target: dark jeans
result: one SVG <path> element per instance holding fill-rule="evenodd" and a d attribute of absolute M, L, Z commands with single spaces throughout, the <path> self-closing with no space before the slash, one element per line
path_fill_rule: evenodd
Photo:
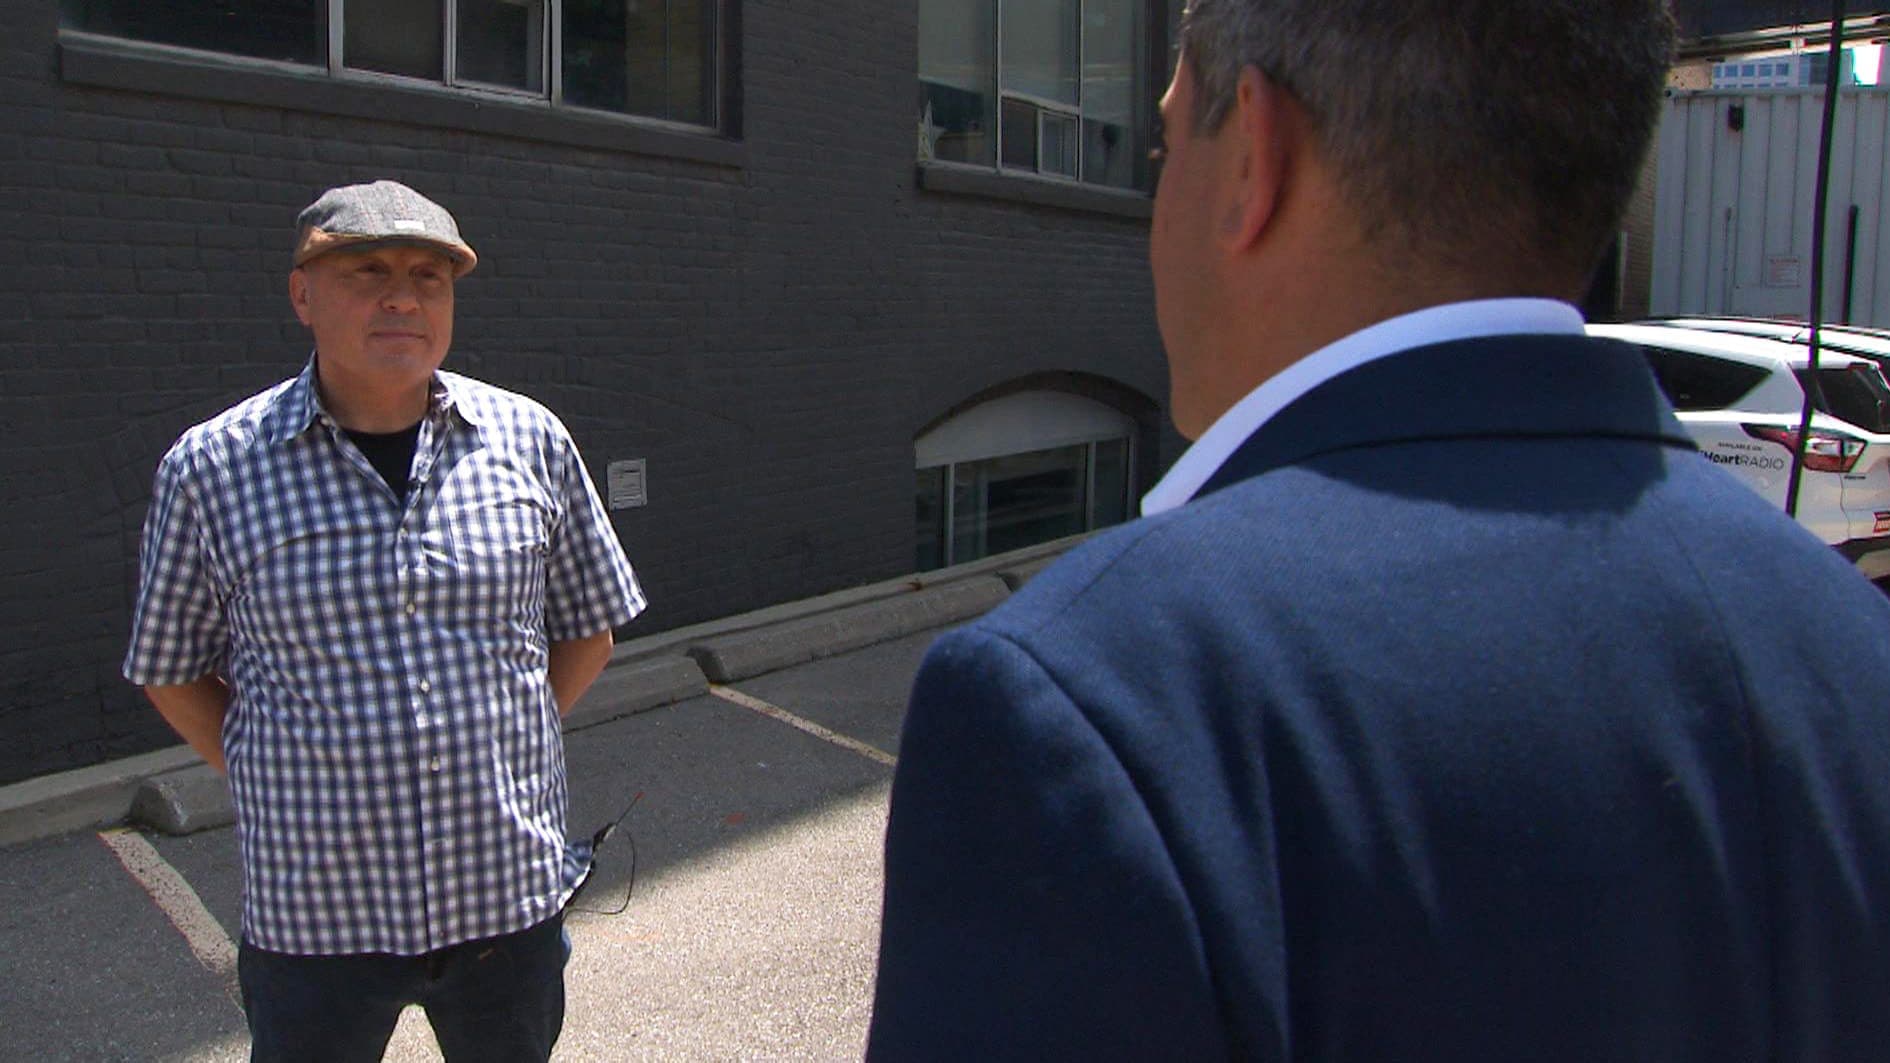
<path fill-rule="evenodd" d="M 560 914 L 521 932 L 459 944 L 420 956 L 385 955 L 301 956 L 264 951 L 244 940 L 239 949 L 239 981 L 251 1036 L 253 1063 L 380 1061 L 402 1008 L 415 1003 L 423 1008 L 449 1063 L 546 1061 L 561 1030 L 564 1012 L 563 968 L 570 952 Z"/>

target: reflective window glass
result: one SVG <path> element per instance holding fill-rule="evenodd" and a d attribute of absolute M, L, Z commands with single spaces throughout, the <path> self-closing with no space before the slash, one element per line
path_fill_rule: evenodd
<path fill-rule="evenodd" d="M 921 0 L 919 7 L 919 158 L 992 165 L 995 140 L 995 7 L 990 0 Z"/>
<path fill-rule="evenodd" d="M 535 93 L 544 91 L 545 49 L 545 21 L 543 0 L 458 0 L 457 80 L 507 87 Z"/>
<path fill-rule="evenodd" d="M 1090 0 L 1085 4 L 1081 95 L 1083 138 L 1083 180 L 1130 189 L 1139 185 L 1150 147 L 1146 134 L 1149 124 L 1146 112 L 1148 92 L 1144 90 L 1148 28 L 1141 0 Z"/>
<path fill-rule="evenodd" d="M 1661 389 L 1676 410 L 1681 412 L 1724 409 L 1734 404 L 1764 381 L 1768 374 L 1765 368 L 1699 354 L 1656 347 L 1643 347 L 1642 351 Z"/>
<path fill-rule="evenodd" d="M 1004 166 L 1028 169 L 1036 169 L 1038 153 L 1039 106 L 1027 101 L 1007 97 L 1002 105 L 1003 125 L 1002 159 Z"/>
<path fill-rule="evenodd" d="M 1149 83 L 1164 43 L 1173 39 L 1185 0 L 919 0 L 918 159 L 970 163 L 1132 189 L 1150 188 L 1156 87 Z"/>
<path fill-rule="evenodd" d="M 720 122 L 720 0 L 251 0 L 59 0 L 62 27 L 132 40 L 192 47 L 235 55 L 329 66 L 329 12 L 337 13 L 341 67 L 479 89 L 502 88 L 559 103 L 710 127 Z M 562 73 L 561 85 L 551 81 L 554 65 Z"/>
<path fill-rule="evenodd" d="M 1073 178 L 1078 175 L 1077 119 L 1071 115 L 1047 111 L 1039 115 L 1039 142 L 1038 169 L 1044 173 Z"/>
<path fill-rule="evenodd" d="M 1131 515 L 1129 498 L 1130 480 L 1128 440 L 1120 439 L 1094 444 L 1091 505 L 1092 527 L 1099 528 L 1111 526 L 1125 522 Z"/>
<path fill-rule="evenodd" d="M 564 99 L 568 103 L 600 109 L 623 111 L 627 100 L 626 53 L 628 17 L 623 0 L 565 0 L 563 7 L 563 58 L 562 67 Z"/>
<path fill-rule="evenodd" d="M 1168 48 L 1168 61 L 1165 71 L 1168 78 L 1172 78 L 1179 57 L 1183 16 L 1187 0 L 1167 0 L 1166 29 Z"/>
<path fill-rule="evenodd" d="M 1131 516 L 1134 497 L 1133 445 L 1134 421 L 1119 410 L 1085 397 L 1051 391 L 1012 391 L 961 410 L 916 438 L 916 557 L 920 570 L 962 563 L 1121 523 Z M 1056 441 L 1085 438 L 1092 441 L 1065 445 Z"/>
<path fill-rule="evenodd" d="M 945 550 L 945 486 L 950 467 L 936 467 L 916 470 L 916 570 L 925 571 L 945 566 L 948 562 Z"/>
<path fill-rule="evenodd" d="M 1076 106 L 1078 99 L 1080 41 L 1079 0 L 1004 0 L 1001 6 L 1000 81 L 1003 91 L 1031 96 L 1044 101 Z"/>
<path fill-rule="evenodd" d="M 1008 456 L 954 466 L 953 563 L 960 563 L 1082 532 L 1085 524 L 1084 495 L 1087 447 L 1075 446 Z"/>
<path fill-rule="evenodd" d="M 563 0 L 563 92 L 566 103 L 701 125 L 714 125 L 716 25 L 714 0 Z"/>
<path fill-rule="evenodd" d="M 1833 416 L 1874 433 L 1890 433 L 1890 390 L 1881 374 L 1873 365 L 1854 365 L 1841 368 L 1821 368 L 1818 375 L 1823 401 L 1822 409 Z M 1802 384 L 1809 378 L 1809 369 L 1796 372 Z"/>
<path fill-rule="evenodd" d="M 157 43 L 190 47 L 256 58 L 313 64 L 325 63 L 325 0 L 254 0 L 235 4 L 222 0 L 60 0 L 62 25 L 74 29 Z"/>
<path fill-rule="evenodd" d="M 440 0 L 355 0 L 345 4 L 343 62 L 349 68 L 434 80 L 444 78 L 444 19 Z"/>

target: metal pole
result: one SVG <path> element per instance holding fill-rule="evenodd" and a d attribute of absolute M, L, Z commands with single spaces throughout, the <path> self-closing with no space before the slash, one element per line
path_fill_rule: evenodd
<path fill-rule="evenodd" d="M 1794 461 L 1787 488 L 1786 513 L 1795 517 L 1814 405 L 1823 406 L 1819 376 L 1819 360 L 1823 314 L 1825 251 L 1831 161 L 1837 104 L 1840 87 L 1841 55 L 1845 29 L 1846 0 L 1834 0 L 1826 76 L 1823 120 L 1815 197 L 1812 242 L 1811 304 L 1809 314 L 1808 370 Z"/>

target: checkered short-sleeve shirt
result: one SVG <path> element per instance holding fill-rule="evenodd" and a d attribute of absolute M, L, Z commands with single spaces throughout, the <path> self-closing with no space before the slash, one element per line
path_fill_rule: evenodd
<path fill-rule="evenodd" d="M 629 621 L 644 608 L 643 596 L 570 435 L 553 414 L 529 399 L 460 376 L 439 372 L 419 433 L 408 496 L 403 504 L 318 403 L 312 360 L 303 373 L 187 431 L 161 461 L 143 539 L 141 587 L 124 674 L 141 685 L 168 685 L 219 673 L 233 692 L 222 732 L 245 874 L 244 933 L 258 947 L 295 954 L 418 953 L 529 927 L 556 912 L 582 876 L 565 840 L 566 783 L 559 715 L 547 678 L 548 644 L 594 635 Z"/>

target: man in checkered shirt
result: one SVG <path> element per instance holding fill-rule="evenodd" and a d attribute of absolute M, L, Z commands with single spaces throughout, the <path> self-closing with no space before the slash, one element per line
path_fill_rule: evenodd
<path fill-rule="evenodd" d="M 160 462 L 143 541 L 141 590 L 124 670 L 186 741 L 230 779 L 246 882 L 239 976 L 256 1059 L 379 1059 L 403 1006 L 422 1004 L 448 1059 L 545 1060 L 562 1027 L 565 939 L 560 912 L 588 866 L 566 843 L 566 784 L 560 721 L 609 660 L 613 629 L 638 615 L 645 601 L 570 435 L 555 416 L 534 401 L 440 369 L 452 337 L 455 281 L 477 263 L 449 212 L 407 187 L 387 181 L 330 189 L 301 213 L 289 291 L 296 314 L 314 335 L 315 354 L 300 374 L 187 431 Z"/>

